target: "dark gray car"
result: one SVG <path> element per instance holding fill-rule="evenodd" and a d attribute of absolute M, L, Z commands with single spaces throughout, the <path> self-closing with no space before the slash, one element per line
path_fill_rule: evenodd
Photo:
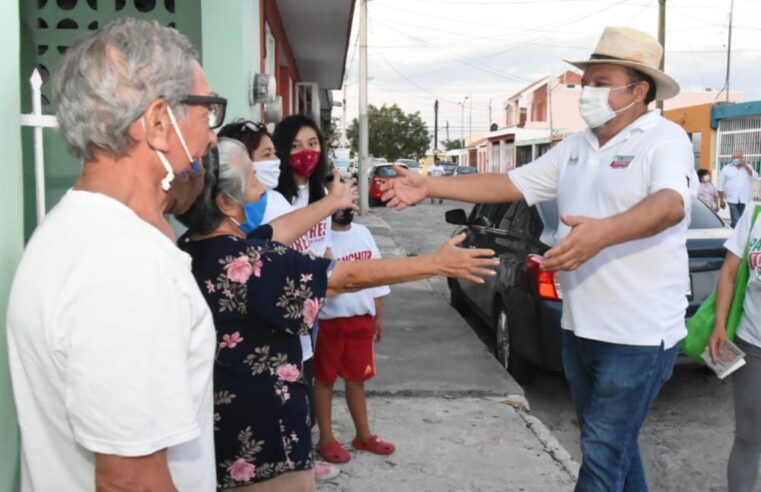
<path fill-rule="evenodd" d="M 530 207 L 523 201 L 510 204 L 475 205 L 468 216 L 464 210 L 451 210 L 446 213 L 447 222 L 458 225 L 455 234 L 466 231 L 467 237 L 462 247 L 490 248 L 496 251 L 500 261 L 496 277 L 485 278 L 484 285 L 448 279 L 452 306 L 464 315 L 472 311 L 494 329 L 495 355 L 520 384 L 528 382 L 537 368 L 556 371 L 562 370 L 560 351 L 560 321 L 562 309 L 562 294 L 555 273 L 542 271 L 531 255 L 542 255 L 557 242 L 555 237 L 558 223 L 557 204 L 553 200 Z M 694 198 L 687 242 L 690 266 L 690 290 L 686 293 L 689 303 L 686 316 L 690 317 L 701 303 L 714 289 L 725 254 L 723 243 L 732 231 L 707 205 Z"/>

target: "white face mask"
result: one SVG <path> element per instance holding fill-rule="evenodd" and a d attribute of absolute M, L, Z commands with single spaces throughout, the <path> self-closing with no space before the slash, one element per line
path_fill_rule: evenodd
<path fill-rule="evenodd" d="M 582 92 L 579 101 L 579 111 L 581 116 L 590 128 L 595 129 L 602 126 L 614 118 L 616 114 L 629 108 L 635 104 L 635 101 L 615 112 L 610 106 L 609 101 L 609 95 L 612 90 L 617 90 L 627 88 L 635 84 L 629 84 L 624 86 L 614 88 L 604 87 L 596 87 L 586 86 L 582 88 Z"/>
<path fill-rule="evenodd" d="M 168 192 L 175 177 L 175 175 L 171 165 L 162 151 L 156 149 L 154 150 L 167 173 L 161 182 L 162 189 Z M 168 114 L 172 125 L 191 166 L 193 165 L 193 159 L 186 144 L 184 137 L 180 129 L 171 107 L 167 106 Z M 145 120 L 144 117 L 142 121 L 143 129 L 145 129 Z"/>
<path fill-rule="evenodd" d="M 264 185 L 269 190 L 271 190 L 278 186 L 280 171 L 280 159 L 270 160 L 254 161 L 254 165 L 257 177 Z"/>

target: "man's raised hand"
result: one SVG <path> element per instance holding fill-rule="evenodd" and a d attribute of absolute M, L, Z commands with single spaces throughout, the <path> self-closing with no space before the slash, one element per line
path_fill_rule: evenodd
<path fill-rule="evenodd" d="M 417 203 L 424 199 L 428 196 L 428 185 L 426 177 L 422 175 L 398 165 L 394 163 L 393 168 L 398 173 L 398 178 L 386 180 L 380 187 L 383 192 L 382 199 L 388 207 L 400 210 Z"/>

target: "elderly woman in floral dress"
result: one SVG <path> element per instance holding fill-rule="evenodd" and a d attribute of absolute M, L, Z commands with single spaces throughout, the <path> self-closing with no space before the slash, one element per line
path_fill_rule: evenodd
<path fill-rule="evenodd" d="M 218 163 L 213 158 L 207 161 L 206 179 L 200 195 L 188 212 L 178 217 L 189 229 L 189 237 L 180 246 L 191 255 L 193 273 L 213 313 L 218 343 L 214 377 L 215 393 L 215 446 L 218 488 L 260 492 L 269 490 L 314 491 L 313 455 L 299 335 L 308 334 L 326 297 L 369 287 L 416 280 L 439 274 L 481 282 L 481 276 L 493 274 L 492 268 L 497 264 L 492 251 L 457 248 L 464 237 L 454 238 L 434 253 L 411 258 L 340 262 L 304 255 L 271 240 L 272 228 L 267 225 L 259 227 L 265 190 L 257 178 L 245 147 L 220 140 Z"/>

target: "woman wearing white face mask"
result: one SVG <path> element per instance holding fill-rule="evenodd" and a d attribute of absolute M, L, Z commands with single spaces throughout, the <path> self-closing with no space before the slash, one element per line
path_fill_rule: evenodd
<path fill-rule="evenodd" d="M 267 190 L 267 202 L 261 224 L 269 224 L 273 221 L 300 208 L 292 205 L 281 193 L 274 189 L 278 184 L 280 173 L 280 160 L 276 157 L 275 148 L 269 133 L 263 124 L 242 120 L 237 120 L 222 128 L 218 134 L 219 138 L 231 138 L 240 142 L 245 146 L 254 165 L 258 178 Z M 336 211 L 331 207 L 326 208 L 320 199 L 311 205 L 316 214 L 314 223 L 318 223 Z M 305 252 L 309 250 L 311 245 L 308 234 L 306 234 L 288 246 L 300 252 Z M 326 200 L 328 204 L 333 200 Z"/>

